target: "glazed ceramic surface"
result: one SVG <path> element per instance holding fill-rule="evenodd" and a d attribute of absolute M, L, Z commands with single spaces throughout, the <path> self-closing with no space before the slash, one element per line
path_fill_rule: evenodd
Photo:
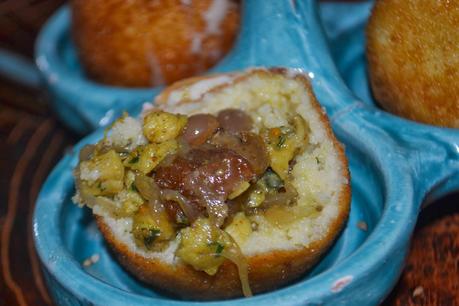
<path fill-rule="evenodd" d="M 244 4 L 242 29 L 237 42 L 231 53 L 211 71 L 219 72 L 240 70 L 255 66 L 284 66 L 296 69 L 309 75 L 317 98 L 326 110 L 336 134 L 345 147 L 351 170 L 352 200 L 350 217 L 344 230 L 332 248 L 313 270 L 295 283 L 275 291 L 246 298 L 215 302 L 192 302 L 161 295 L 138 281 L 123 270 L 107 249 L 88 209 L 77 208 L 70 199 L 74 193 L 72 170 L 76 165 L 79 149 L 86 144 L 96 142 L 104 135 L 101 129 L 85 138 L 55 168 L 44 185 L 37 203 L 34 220 L 36 246 L 43 265 L 50 290 L 57 304 L 64 305 L 235 305 L 375 305 L 381 302 L 395 284 L 401 272 L 411 236 L 421 204 L 425 197 L 434 198 L 459 187 L 459 131 L 418 124 L 392 116 L 376 108 L 369 97 L 361 94 L 368 91 L 365 74 L 362 70 L 364 41 L 356 39 L 338 41 L 354 23 L 359 24 L 366 19 L 364 12 L 356 8 L 358 19 L 336 24 L 330 14 L 338 16 L 347 12 L 344 8 L 321 7 L 329 34 L 337 34 L 330 42 L 335 60 L 340 71 L 356 72 L 343 81 L 334 61 L 319 18 L 317 4 L 313 1 L 274 1 L 246 0 Z M 37 49 L 37 61 L 48 81 L 48 86 L 55 99 L 56 110 L 65 109 L 69 116 L 61 115 L 70 125 L 83 131 L 107 122 L 125 108 L 137 113 L 143 100 L 151 100 L 159 89 L 135 91 L 101 86 L 88 82 L 81 73 L 68 37 L 68 12 L 65 7 L 53 17 L 43 33 Z M 82 262 L 94 254 L 99 255 L 100 261 L 86 268 Z M 89 97 L 96 98 L 90 105 L 82 101 Z M 354 67 L 349 58 L 361 60 Z M 80 93 L 75 97 L 69 97 L 69 93 Z M 77 104 L 75 99 L 81 99 L 83 106 Z M 369 10 L 370 4 L 362 8 Z"/>
<path fill-rule="evenodd" d="M 109 124 L 121 115 L 123 111 L 130 111 L 143 102 L 150 101 L 158 93 L 160 88 L 133 89 L 101 85 L 86 78 L 78 61 L 76 53 L 70 34 L 70 9 L 65 5 L 46 23 L 37 39 L 36 48 L 36 64 L 42 76 L 43 82 L 49 94 L 52 105 L 56 113 L 69 128 L 81 134 L 86 134 L 98 128 Z"/>

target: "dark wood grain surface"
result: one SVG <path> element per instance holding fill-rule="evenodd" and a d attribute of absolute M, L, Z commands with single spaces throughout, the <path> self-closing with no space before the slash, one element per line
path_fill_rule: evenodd
<path fill-rule="evenodd" d="M 48 305 L 52 304 L 40 271 L 40 265 L 33 245 L 31 221 L 35 201 L 41 185 L 49 172 L 66 151 L 77 141 L 78 137 L 61 125 L 47 105 L 42 92 L 21 87 L 5 79 L 0 79 L 0 273 L 0 306 L 29 305 Z M 416 229 L 406 266 L 400 280 L 383 305 L 459 305 L 459 194 L 454 194 L 444 198 L 428 207 L 421 214 Z M 0 47 L 31 57 L 34 39 L 39 28 L 50 13 L 61 4 L 62 0 L 2 0 L 0 4 Z"/>

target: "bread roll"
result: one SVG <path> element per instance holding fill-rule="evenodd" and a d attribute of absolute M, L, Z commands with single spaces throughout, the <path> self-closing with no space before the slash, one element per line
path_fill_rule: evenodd
<path fill-rule="evenodd" d="M 257 69 L 242 73 L 219 75 L 183 81 L 167 89 L 156 98 L 155 109 L 146 111 L 143 115 L 144 124 L 152 113 L 163 111 L 190 116 L 200 113 L 214 115 L 220 119 L 223 110 L 242 110 L 251 117 L 251 133 L 265 135 L 286 130 L 293 120 L 299 120 L 304 123 L 304 130 L 296 126 L 294 132 L 274 143 L 263 138 L 267 147 L 278 151 L 269 151 L 269 168 L 264 167 L 263 179 L 268 174 L 282 184 L 274 196 L 280 202 L 268 204 L 272 200 L 267 193 L 259 206 L 250 206 L 254 188 L 262 179 L 242 191 L 233 190 L 226 203 L 231 207 L 240 198 L 243 204 L 218 226 L 224 235 L 228 235 L 240 251 L 240 261 L 226 255 L 222 246 L 217 245 L 216 253 L 223 251 L 224 258 L 216 270 L 199 269 L 199 264 L 188 261 L 187 255 L 182 252 L 185 242 L 202 218 L 178 230 L 165 246 L 156 250 L 146 250 L 138 245 L 133 235 L 133 218 L 116 216 L 107 212 L 106 203 L 93 202 L 82 196 L 82 184 L 93 176 L 81 161 L 75 172 L 78 191 L 74 201 L 92 207 L 102 234 L 122 265 L 135 276 L 157 289 L 185 299 L 207 300 L 224 299 L 250 294 L 249 286 L 254 294 L 279 288 L 299 278 L 319 260 L 321 256 L 333 242 L 347 220 L 350 206 L 350 191 L 348 165 L 342 147 L 334 136 L 324 111 L 317 102 L 306 77 L 280 69 L 265 70 Z M 125 148 L 140 145 L 138 128 L 126 129 L 130 117 L 126 117 L 123 122 L 114 125 L 102 142 Z M 166 158 L 150 173 L 161 186 L 162 170 L 175 163 L 176 159 Z M 301 141 L 300 146 L 291 153 L 287 152 L 293 138 Z M 294 157 L 289 158 L 287 168 L 282 168 L 283 159 L 289 154 Z M 212 142 L 226 123 L 219 120 L 220 127 L 211 139 Z M 159 134 L 144 133 L 155 142 Z M 244 264 L 248 267 L 248 287 L 244 274 Z M 258 156 L 246 159 L 253 166 Z M 239 152 L 236 144 L 229 151 Z M 82 158 L 83 162 L 88 159 L 87 151 Z M 209 218 L 204 220 L 211 220 L 212 212 L 207 211 Z M 287 200 L 292 189 L 294 196 Z M 181 174 L 171 171 L 172 176 Z M 243 122 L 237 125 L 242 129 Z"/>
<path fill-rule="evenodd" d="M 239 1 L 231 0 L 205 0 L 195 1 L 173 0 L 148 1 L 144 0 L 72 0 L 72 32 L 80 60 L 89 76 L 100 82 L 112 85 L 132 87 L 147 87 L 168 84 L 181 79 L 202 73 L 219 61 L 230 49 L 237 34 L 239 26 Z"/>
<path fill-rule="evenodd" d="M 459 17 L 459 1 L 413 0 L 402 1 L 390 0 L 377 0 L 367 26 L 367 55 L 369 76 L 374 97 L 386 110 L 400 116 L 420 122 L 444 127 L 459 128 L 459 86 L 457 80 L 459 76 L 459 33 L 457 29 Z"/>

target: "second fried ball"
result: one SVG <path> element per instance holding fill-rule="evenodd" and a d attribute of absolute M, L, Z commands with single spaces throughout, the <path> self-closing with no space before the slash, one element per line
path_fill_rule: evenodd
<path fill-rule="evenodd" d="M 183 78 L 198 74 L 206 70 L 220 60 L 231 47 L 239 29 L 239 2 L 234 0 L 206 0 L 194 1 L 186 0 L 72 0 L 72 31 L 80 60 L 89 76 L 103 83 L 120 86 L 141 87 L 168 84 Z"/>
<path fill-rule="evenodd" d="M 367 27 L 367 56 L 370 81 L 375 99 L 380 103 L 382 107 L 393 113 L 419 122 L 446 127 L 459 128 L 459 1 L 415 0 L 398 1 L 394 0 L 377 0 Z"/>

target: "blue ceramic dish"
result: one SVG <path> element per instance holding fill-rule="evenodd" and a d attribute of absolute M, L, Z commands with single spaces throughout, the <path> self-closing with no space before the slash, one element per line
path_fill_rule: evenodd
<path fill-rule="evenodd" d="M 157 94 L 160 88 L 132 89 L 102 85 L 86 78 L 78 62 L 77 55 L 70 36 L 70 9 L 65 5 L 45 24 L 37 39 L 35 56 L 37 66 L 42 76 L 43 82 L 50 97 L 50 101 L 56 113 L 69 128 L 81 134 L 85 134 L 99 127 L 105 126 L 121 115 L 123 111 L 130 110 L 147 101 L 151 101 L 152 97 Z"/>
<path fill-rule="evenodd" d="M 77 151 L 86 144 L 95 142 L 102 137 L 103 131 L 99 130 L 79 143 L 71 154 L 66 155 L 49 176 L 39 196 L 34 217 L 35 242 L 53 298 L 60 305 L 235 305 L 375 305 L 381 302 L 392 288 L 400 275 L 422 201 L 427 197 L 434 198 L 459 187 L 459 132 L 455 130 L 436 128 L 407 121 L 388 114 L 374 107 L 370 100 L 364 103 L 356 97 L 343 81 L 333 61 L 318 15 L 318 7 L 314 1 L 271 1 L 268 6 L 263 0 L 245 0 L 244 5 L 242 30 L 234 49 L 213 71 L 232 71 L 254 66 L 283 66 L 301 69 L 310 76 L 317 98 L 326 109 L 336 134 L 345 145 L 350 164 L 353 194 L 350 217 L 344 231 L 333 247 L 314 269 L 297 282 L 281 289 L 249 298 L 215 302 L 197 302 L 183 301 L 161 295 L 136 280 L 122 269 L 106 248 L 88 210 L 76 207 L 70 200 L 75 190 L 71 170 L 77 163 Z M 49 89 L 65 98 L 72 83 L 66 83 L 67 77 L 73 79 L 78 86 L 83 77 L 70 69 L 60 70 L 55 65 L 66 64 L 59 53 L 54 53 L 52 62 L 49 58 L 40 63 L 50 71 L 58 71 L 57 81 L 48 83 L 50 87 L 61 82 L 59 89 Z M 54 43 L 65 40 L 68 14 L 64 8 L 51 21 L 41 38 L 54 32 Z M 109 89 L 92 84 L 97 95 L 111 101 L 116 98 L 124 102 L 128 94 L 117 89 Z M 98 254 L 100 259 L 96 264 L 84 268 L 82 261 L 94 254 Z M 360 49 L 353 43 L 339 45 L 342 53 Z M 143 93 L 130 92 L 130 98 L 141 100 Z M 110 109 L 97 104 L 95 116 L 100 109 L 105 115 Z M 45 56 L 39 44 L 38 61 Z M 357 225 L 362 221 L 368 225 L 366 231 Z M 363 74 L 359 86 L 366 86 Z M 49 30 L 50 24 L 57 28 Z"/>

